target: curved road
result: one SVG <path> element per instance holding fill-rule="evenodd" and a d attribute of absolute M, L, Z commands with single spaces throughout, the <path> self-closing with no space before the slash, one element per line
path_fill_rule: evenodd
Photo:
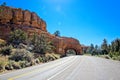
<path fill-rule="evenodd" d="M 55 61 L 49 62 L 44 64 L 38 65 L 31 67 L 19 70 L 18 70 L 3 74 L 0 74 L 0 80 L 120 80 L 120 63 L 119 61 L 115 61 L 106 59 L 98 58 L 99 57 L 85 56 L 69 56 L 71 57 L 67 57 L 59 59 Z"/>

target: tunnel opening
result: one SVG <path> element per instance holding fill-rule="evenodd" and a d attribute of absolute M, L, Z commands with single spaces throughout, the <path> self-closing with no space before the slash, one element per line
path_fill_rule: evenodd
<path fill-rule="evenodd" d="M 77 54 L 76 50 L 72 49 L 68 49 L 65 51 L 65 55 L 68 56 L 72 56 L 77 55 Z"/>

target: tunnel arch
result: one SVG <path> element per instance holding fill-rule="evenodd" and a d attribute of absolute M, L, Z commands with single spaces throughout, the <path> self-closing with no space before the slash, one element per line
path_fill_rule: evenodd
<path fill-rule="evenodd" d="M 64 54 L 67 56 L 73 55 L 77 55 L 77 50 L 73 48 L 68 48 L 64 49 L 65 54 L 64 52 Z"/>
<path fill-rule="evenodd" d="M 65 54 L 67 50 L 71 49 L 75 51 L 76 53 L 76 55 L 81 55 L 82 53 L 82 49 L 80 44 L 78 40 L 73 38 L 63 37 L 55 37 L 53 40 L 54 45 L 56 48 L 55 52 L 60 53 L 62 55 L 67 55 Z"/>

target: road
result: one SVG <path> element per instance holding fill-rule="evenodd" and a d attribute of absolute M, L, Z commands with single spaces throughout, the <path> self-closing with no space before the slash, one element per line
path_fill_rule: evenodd
<path fill-rule="evenodd" d="M 0 80 L 120 80 L 120 63 L 119 61 L 115 61 L 101 58 L 89 56 L 70 56 L 68 57 L 63 58 L 53 61 L 49 62 L 44 64 L 38 65 L 32 67 L 26 68 L 19 70 L 18 70 L 3 74 L 0 74 Z"/>

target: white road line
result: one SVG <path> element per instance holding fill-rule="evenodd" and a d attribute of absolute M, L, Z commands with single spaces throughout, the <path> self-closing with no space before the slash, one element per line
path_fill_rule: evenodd
<path fill-rule="evenodd" d="M 46 80 L 50 80 L 64 71 L 73 65 L 75 63 L 72 63 L 72 64 L 68 66 L 61 71 L 57 73 Z"/>
<path fill-rule="evenodd" d="M 18 72 L 22 70 L 26 70 L 31 68 L 34 67 L 33 69 L 35 70 L 37 68 L 41 67 L 43 68 L 46 67 L 46 65 L 48 65 L 48 63 L 40 64 L 40 65 L 34 65 L 34 66 L 26 67 L 27 68 L 19 69 L 14 71 L 8 72 L 8 73 L 2 73 L 2 74 L 0 74 L 0 77 L 2 77 L 2 76 L 7 76 L 8 74 L 11 74 L 16 72 Z M 66 57 L 62 59 L 62 58 L 57 61 L 56 59 L 57 63 L 60 63 L 58 65 L 60 65 L 61 64 L 61 61 L 62 61 L 62 63 L 66 63 L 67 62 L 70 61 L 70 58 Z M 53 62 L 55 62 L 55 61 L 52 62 L 52 64 L 55 64 L 55 63 L 53 63 Z M 68 58 L 68 59 L 65 59 L 65 58 Z M 43 66 L 43 65 L 45 65 Z M 62 60 L 63 60 L 63 61 Z M 23 73 L 22 74 L 23 74 Z M 19 74 L 18 74 L 19 75 Z"/>
<path fill-rule="evenodd" d="M 26 76 L 33 73 L 33 72 L 43 71 L 49 68 L 55 67 L 61 65 L 62 66 L 61 63 L 58 64 L 55 64 L 47 67 L 43 67 L 42 71 L 41 68 L 40 69 L 36 69 L 30 72 L 25 73 L 9 78 L 8 78 L 8 80 L 13 80 L 21 77 Z M 68 62 L 68 60 L 66 60 L 63 62 L 62 63 Z M 70 61 L 70 60 L 69 60 Z"/>

